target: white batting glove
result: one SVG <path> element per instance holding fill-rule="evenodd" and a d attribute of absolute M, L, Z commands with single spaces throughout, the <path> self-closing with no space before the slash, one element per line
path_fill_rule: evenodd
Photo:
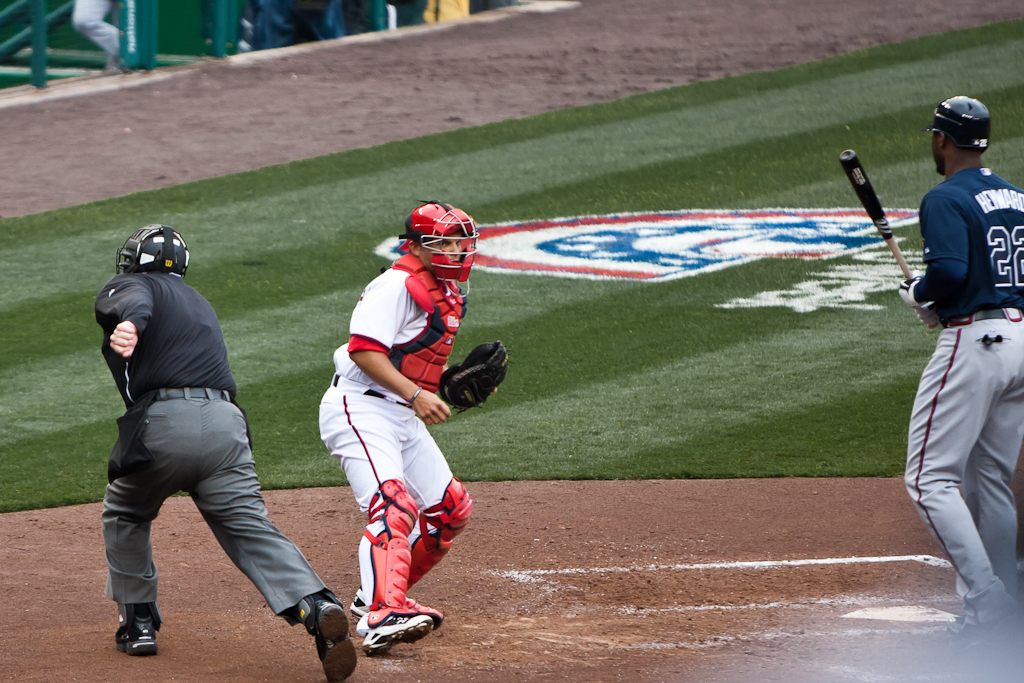
<path fill-rule="evenodd" d="M 920 308 L 932 302 L 919 302 L 915 296 L 915 289 L 922 279 L 921 275 L 915 275 L 914 277 L 902 280 L 899 286 L 899 294 L 904 303 L 913 308 Z"/>
<path fill-rule="evenodd" d="M 916 307 L 915 310 L 922 323 L 926 324 L 929 329 L 935 329 L 941 325 L 940 319 L 930 302 L 928 305 Z"/>

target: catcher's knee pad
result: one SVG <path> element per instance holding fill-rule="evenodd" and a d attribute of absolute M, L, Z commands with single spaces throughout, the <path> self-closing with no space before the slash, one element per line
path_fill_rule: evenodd
<path fill-rule="evenodd" d="M 471 517 L 473 504 L 463 484 L 457 478 L 453 478 L 446 490 L 442 502 L 426 510 L 419 516 L 420 534 L 411 551 L 412 558 L 408 586 L 414 585 L 419 579 L 444 558 L 451 547 L 452 541 L 465 527 Z"/>
<path fill-rule="evenodd" d="M 418 507 L 400 480 L 389 480 L 381 484 L 379 493 L 372 499 L 369 513 L 370 522 L 364 534 L 371 544 L 370 556 L 374 577 L 374 583 L 371 610 L 378 610 L 386 607 L 397 608 L 404 606 L 411 561 L 411 553 L 408 538 L 418 515 Z M 376 533 L 372 529 L 380 529 Z"/>

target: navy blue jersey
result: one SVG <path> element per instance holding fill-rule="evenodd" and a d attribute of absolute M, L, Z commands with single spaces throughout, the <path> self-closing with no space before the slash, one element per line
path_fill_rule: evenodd
<path fill-rule="evenodd" d="M 968 268 L 966 281 L 949 295 L 935 303 L 939 317 L 948 318 L 972 313 L 978 310 L 1006 307 L 1024 308 L 1024 192 L 1001 179 L 986 168 L 972 168 L 960 171 L 936 186 L 924 196 L 920 210 L 920 224 L 924 247 L 924 261 L 928 263 L 937 259 L 952 259 L 965 262 Z"/>

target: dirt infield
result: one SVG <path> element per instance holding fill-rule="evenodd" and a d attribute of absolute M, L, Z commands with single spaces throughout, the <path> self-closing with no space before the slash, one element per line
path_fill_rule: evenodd
<path fill-rule="evenodd" d="M 717 563 L 937 555 L 899 480 L 785 480 L 477 483 L 469 486 L 477 505 L 473 521 L 448 559 L 411 594 L 448 615 L 442 629 L 416 645 L 397 647 L 386 659 L 362 659 L 352 681 L 502 681 L 518 680 L 671 681 L 887 681 L 1000 680 L 978 660 L 949 653 L 940 623 L 843 619 L 862 607 L 916 605 L 956 611 L 952 570 L 916 560 L 793 565 L 692 567 Z M 870 45 L 1021 16 L 1020 0 L 991 0 L 981 5 L 940 0 L 692 0 L 587 0 L 577 9 L 546 15 L 528 15 L 385 43 L 344 46 L 246 67 L 206 62 L 166 81 L 125 90 L 5 109 L 0 148 L 5 156 L 0 215 L 19 215 L 359 147 L 747 71 L 776 68 Z M 127 658 L 112 647 L 117 610 L 102 594 L 105 570 L 98 504 L 0 515 L 0 681 L 322 681 L 309 637 L 270 615 L 261 597 L 225 557 L 187 498 L 174 498 L 154 526 L 155 555 L 161 570 L 161 606 L 167 619 L 156 658 Z M 268 492 L 271 518 L 306 551 L 317 571 L 346 599 L 358 587 L 355 549 L 364 524 L 346 488 Z"/>
<path fill-rule="evenodd" d="M 458 26 L 447 31 L 372 44 L 351 44 L 240 68 L 213 61 L 185 69 L 175 78 L 134 88 L 4 109 L 0 156 L 13 162 L 0 167 L 0 216 L 20 215 L 394 140 L 599 101 L 720 76 L 801 63 L 866 46 L 1023 16 L 1020 0 L 989 0 L 983 4 L 941 0 L 621 0 L 584 0 L 579 8 L 547 14 L 524 14 L 495 23 Z"/>
<path fill-rule="evenodd" d="M 899 680 L 926 672 L 945 674 L 958 663 L 945 652 L 941 624 L 851 620 L 841 617 L 862 607 L 912 605 L 953 610 L 952 570 L 912 560 L 795 566 L 686 568 L 678 565 L 930 555 L 936 552 L 898 479 L 472 483 L 470 490 L 476 502 L 473 520 L 447 559 L 410 593 L 447 613 L 443 628 L 417 644 L 396 646 L 388 657 L 360 660 L 354 683 L 397 678 L 408 681 L 594 680 L 598 681 Z M 322 681 L 310 637 L 271 615 L 259 594 L 228 561 L 188 498 L 171 498 L 154 526 L 153 543 L 161 580 L 161 608 L 167 621 L 159 635 L 160 656 L 131 659 L 113 649 L 116 607 L 101 594 L 105 575 L 99 504 L 8 514 L 0 516 L 0 582 L 6 605 L 0 612 L 0 681 Z M 358 587 L 356 549 L 364 523 L 347 488 L 267 492 L 271 519 L 302 548 L 328 584 L 347 600 Z"/>

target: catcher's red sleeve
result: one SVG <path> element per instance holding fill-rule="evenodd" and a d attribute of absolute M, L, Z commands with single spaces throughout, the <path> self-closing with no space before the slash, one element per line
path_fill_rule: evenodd
<path fill-rule="evenodd" d="M 352 335 L 348 344 L 348 352 L 363 351 L 367 350 L 379 352 L 388 355 L 391 351 L 378 341 L 370 338 L 357 335 Z"/>

